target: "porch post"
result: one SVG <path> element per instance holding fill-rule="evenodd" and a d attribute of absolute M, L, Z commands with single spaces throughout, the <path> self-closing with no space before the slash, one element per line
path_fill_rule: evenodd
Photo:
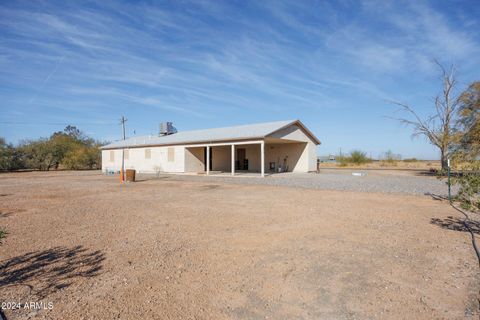
<path fill-rule="evenodd" d="M 235 175 L 235 146 L 233 143 L 231 146 L 231 174 L 232 176 Z"/>
<path fill-rule="evenodd" d="M 265 143 L 263 140 L 261 143 L 261 177 L 264 177 L 265 175 L 265 153 Z"/>
<path fill-rule="evenodd" d="M 209 175 L 210 171 L 210 146 L 207 146 L 206 149 L 207 155 L 206 159 L 207 159 L 206 167 L 207 169 L 206 174 Z"/>

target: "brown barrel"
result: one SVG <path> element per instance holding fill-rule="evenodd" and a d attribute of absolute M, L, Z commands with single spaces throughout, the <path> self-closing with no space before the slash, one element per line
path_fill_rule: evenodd
<path fill-rule="evenodd" d="M 136 171 L 132 169 L 127 169 L 126 172 L 126 181 L 129 182 L 134 182 L 135 180 L 135 175 Z"/>

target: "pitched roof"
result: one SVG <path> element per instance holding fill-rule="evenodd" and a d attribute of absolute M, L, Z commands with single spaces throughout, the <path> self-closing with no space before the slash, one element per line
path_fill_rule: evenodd
<path fill-rule="evenodd" d="M 102 149 L 112 149 L 130 147 L 165 145 L 172 145 L 192 143 L 217 142 L 222 141 L 251 139 L 260 138 L 264 138 L 270 134 L 293 124 L 298 124 L 311 136 L 313 140 L 319 144 L 321 142 L 298 120 L 281 121 L 244 125 L 218 128 L 178 132 L 170 135 L 160 136 L 153 135 L 132 137 L 125 140 L 120 140 L 109 144 L 102 147 Z"/>

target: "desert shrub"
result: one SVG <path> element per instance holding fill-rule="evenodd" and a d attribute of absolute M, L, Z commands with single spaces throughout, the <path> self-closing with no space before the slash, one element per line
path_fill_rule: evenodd
<path fill-rule="evenodd" d="M 397 166 L 397 162 L 401 160 L 401 155 L 399 154 L 395 154 L 390 150 L 389 150 L 382 154 L 381 159 L 380 165 L 383 166 Z"/>
<path fill-rule="evenodd" d="M 414 158 L 408 158 L 403 160 L 405 162 L 418 162 L 418 159 Z"/>
<path fill-rule="evenodd" d="M 337 156 L 336 159 L 340 166 L 344 167 L 350 164 L 359 165 L 371 162 L 371 159 L 368 158 L 366 152 L 365 152 L 358 150 L 354 150 L 347 156 Z"/>
<path fill-rule="evenodd" d="M 472 161 L 469 165 L 465 167 L 461 175 L 453 178 L 453 183 L 458 184 L 460 188 L 455 199 L 459 201 L 462 208 L 475 212 L 480 212 L 480 161 Z"/>
<path fill-rule="evenodd" d="M 383 167 L 395 167 L 399 164 L 395 161 L 391 161 L 381 160 L 380 162 L 380 166 Z"/>
<path fill-rule="evenodd" d="M 388 163 L 394 163 L 397 161 L 401 160 L 401 155 L 399 154 L 395 154 L 390 150 L 389 150 L 383 154 L 383 161 L 385 161 Z"/>
<path fill-rule="evenodd" d="M 351 163 L 358 165 L 367 163 L 372 161 L 367 157 L 367 153 L 360 150 L 355 150 L 350 153 L 349 159 Z"/>
<path fill-rule="evenodd" d="M 343 156 L 338 156 L 337 155 L 336 160 L 339 164 L 339 166 L 343 167 L 347 166 L 350 162 L 350 161 L 349 157 Z"/>
<path fill-rule="evenodd" d="M 162 167 L 163 166 L 157 165 L 153 167 L 155 168 L 154 169 L 156 177 L 158 178 L 163 171 L 164 171 Z"/>

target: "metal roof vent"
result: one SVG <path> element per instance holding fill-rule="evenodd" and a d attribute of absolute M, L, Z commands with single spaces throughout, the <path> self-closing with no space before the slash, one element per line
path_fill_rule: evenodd
<path fill-rule="evenodd" d="M 174 127 L 172 122 L 164 122 L 160 123 L 160 128 L 159 135 L 162 136 L 173 134 L 177 132 L 177 129 Z"/>

